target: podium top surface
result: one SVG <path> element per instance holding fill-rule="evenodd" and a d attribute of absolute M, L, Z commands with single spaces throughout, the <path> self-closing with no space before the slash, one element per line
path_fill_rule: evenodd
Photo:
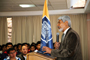
<path fill-rule="evenodd" d="M 28 53 L 27 56 L 36 56 L 46 59 L 54 60 L 54 58 L 47 56 L 46 55 L 34 52 L 30 52 L 32 53 Z"/>

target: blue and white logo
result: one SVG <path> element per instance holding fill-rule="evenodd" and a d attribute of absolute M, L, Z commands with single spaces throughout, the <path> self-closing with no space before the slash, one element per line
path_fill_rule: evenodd
<path fill-rule="evenodd" d="M 41 41 L 42 39 L 45 43 L 49 43 L 47 42 L 53 39 L 52 38 L 51 25 L 47 22 L 51 22 L 45 17 L 44 16 L 43 20 L 46 19 L 46 21 L 43 21 L 42 25 L 42 29 L 41 36 L 42 34 Z"/>

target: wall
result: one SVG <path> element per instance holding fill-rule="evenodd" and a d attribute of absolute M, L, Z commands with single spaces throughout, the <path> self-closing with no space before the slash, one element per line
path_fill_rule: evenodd
<path fill-rule="evenodd" d="M 89 53 L 88 57 L 89 55 L 89 60 L 90 60 L 90 13 L 88 14 L 87 15 L 87 30 L 88 34 L 87 32 L 88 36 L 88 55 Z"/>

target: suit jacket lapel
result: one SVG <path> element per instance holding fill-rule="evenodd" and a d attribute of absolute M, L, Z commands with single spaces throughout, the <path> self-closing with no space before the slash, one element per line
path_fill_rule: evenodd
<path fill-rule="evenodd" d="M 65 42 L 66 38 L 67 37 L 69 32 L 72 28 L 71 28 L 66 32 L 66 36 L 65 34 L 62 44 Z"/>
<path fill-rule="evenodd" d="M 25 59 L 21 53 L 22 58 L 25 60 Z"/>

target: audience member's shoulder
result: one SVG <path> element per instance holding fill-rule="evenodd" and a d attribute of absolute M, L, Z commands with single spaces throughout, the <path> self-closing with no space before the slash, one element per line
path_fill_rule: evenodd
<path fill-rule="evenodd" d="M 18 57 L 16 57 L 17 60 L 22 60 Z"/>
<path fill-rule="evenodd" d="M 18 56 L 17 54 L 17 57 L 21 57 L 22 55 L 23 54 L 19 54 Z"/>
<path fill-rule="evenodd" d="M 17 56 L 21 54 L 21 52 L 17 51 Z"/>
<path fill-rule="evenodd" d="M 9 60 L 10 58 L 8 55 L 7 57 L 2 60 Z"/>
<path fill-rule="evenodd" d="M 7 60 L 7 58 L 6 58 L 2 60 Z"/>

